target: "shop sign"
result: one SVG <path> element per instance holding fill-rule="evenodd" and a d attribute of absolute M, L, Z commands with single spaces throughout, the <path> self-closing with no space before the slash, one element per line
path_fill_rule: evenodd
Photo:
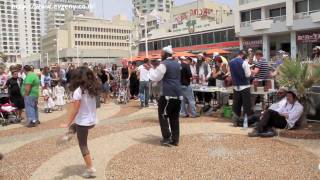
<path fill-rule="evenodd" d="M 297 42 L 302 43 L 309 43 L 320 42 L 320 32 L 303 32 L 305 33 L 301 33 L 297 34 Z"/>
<path fill-rule="evenodd" d="M 205 19 L 206 18 L 214 18 L 215 14 L 213 9 L 206 8 L 203 8 L 199 9 L 190 9 L 189 12 L 185 12 L 177 15 L 176 14 L 175 19 L 177 23 L 178 24 L 182 24 L 184 20 L 188 20 L 193 18 L 192 17 Z"/>
<path fill-rule="evenodd" d="M 261 39 L 253 39 L 251 40 L 243 40 L 243 41 L 242 43 L 244 47 L 249 48 L 254 48 L 261 47 L 263 43 L 263 40 Z"/>

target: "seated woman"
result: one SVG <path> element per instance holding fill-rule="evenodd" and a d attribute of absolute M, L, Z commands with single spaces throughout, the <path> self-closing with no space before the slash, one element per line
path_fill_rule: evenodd
<path fill-rule="evenodd" d="M 251 137 L 271 137 L 275 135 L 275 133 L 272 128 L 274 128 L 273 127 L 282 129 L 286 128 L 290 129 L 294 127 L 301 116 L 303 112 L 303 107 L 298 101 L 297 95 L 292 91 L 288 91 L 286 95 L 286 99 L 280 101 L 272 106 L 266 111 L 263 114 L 254 131 L 248 134 Z"/>

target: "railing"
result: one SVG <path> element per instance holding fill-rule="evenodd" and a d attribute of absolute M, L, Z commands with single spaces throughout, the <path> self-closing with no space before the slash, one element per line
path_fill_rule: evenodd
<path fill-rule="evenodd" d="M 239 1 L 240 5 L 247 4 L 252 2 L 256 2 L 261 0 L 241 0 Z"/>
<path fill-rule="evenodd" d="M 256 22 L 266 20 L 273 20 L 273 23 L 280 22 L 285 22 L 286 20 L 286 16 L 278 16 L 276 17 L 271 17 L 259 20 L 255 20 L 243 22 L 240 23 L 240 27 L 248 27 L 254 22 Z"/>
<path fill-rule="evenodd" d="M 312 13 L 320 12 L 320 10 L 315 10 L 313 11 L 303 12 L 294 14 L 293 19 L 294 17 L 294 20 L 302 19 L 309 18 Z"/>

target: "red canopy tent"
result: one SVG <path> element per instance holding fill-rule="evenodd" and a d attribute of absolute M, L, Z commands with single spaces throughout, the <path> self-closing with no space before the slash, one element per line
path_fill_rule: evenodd
<path fill-rule="evenodd" d="M 182 57 L 180 56 L 189 57 L 196 57 L 196 55 L 191 53 L 185 52 L 175 52 L 173 55 L 173 57 Z"/>
<path fill-rule="evenodd" d="M 223 54 L 231 54 L 231 52 L 226 50 L 220 49 L 211 49 L 205 52 L 208 54 L 212 54 L 216 53 Z"/>

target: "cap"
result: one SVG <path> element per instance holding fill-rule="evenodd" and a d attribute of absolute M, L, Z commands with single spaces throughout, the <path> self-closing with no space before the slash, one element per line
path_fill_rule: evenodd
<path fill-rule="evenodd" d="M 172 54 L 173 54 L 173 50 L 171 45 L 164 47 L 162 50 L 167 53 Z"/>
<path fill-rule="evenodd" d="M 184 56 L 180 56 L 181 61 L 182 60 L 186 60 L 186 57 Z"/>

